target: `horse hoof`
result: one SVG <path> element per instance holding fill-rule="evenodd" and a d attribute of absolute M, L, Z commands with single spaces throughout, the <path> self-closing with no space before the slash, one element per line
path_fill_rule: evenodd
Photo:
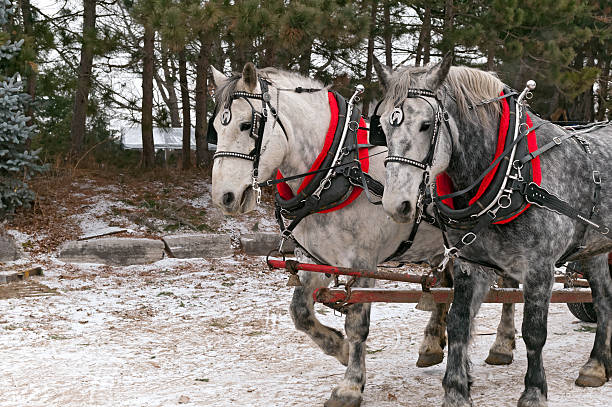
<path fill-rule="evenodd" d="M 599 387 L 604 385 L 607 380 L 605 368 L 603 364 L 594 359 L 590 359 L 580 370 L 579 375 L 575 382 L 576 385 L 582 387 Z"/>
<path fill-rule="evenodd" d="M 517 407 L 547 407 L 548 405 L 546 397 L 542 394 L 540 390 L 535 388 L 530 388 L 525 390 L 521 396 L 518 402 Z"/>
<path fill-rule="evenodd" d="M 420 354 L 416 363 L 416 366 L 421 368 L 433 366 L 438 364 L 442 362 L 444 358 L 444 353 L 423 353 L 425 354 Z"/>
<path fill-rule="evenodd" d="M 606 382 L 605 376 L 603 377 L 580 374 L 578 378 L 576 379 L 575 384 L 580 387 L 599 387 L 603 386 Z"/>
<path fill-rule="evenodd" d="M 361 393 L 351 388 L 349 389 L 345 387 L 343 391 L 341 386 L 333 390 L 330 398 L 324 403 L 324 407 L 360 407 L 362 399 Z"/>
<path fill-rule="evenodd" d="M 324 407 L 360 407 L 362 399 L 361 396 L 357 397 L 348 396 L 340 397 L 332 395 L 324 404 Z"/>
<path fill-rule="evenodd" d="M 510 365 L 513 361 L 513 353 L 507 354 L 495 352 L 490 351 L 489 355 L 488 356 L 484 362 L 490 365 Z"/>

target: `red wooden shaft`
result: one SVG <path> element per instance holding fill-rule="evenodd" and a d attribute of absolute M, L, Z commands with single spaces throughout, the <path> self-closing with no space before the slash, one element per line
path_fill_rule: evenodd
<path fill-rule="evenodd" d="M 423 292 L 418 290 L 376 289 L 352 289 L 348 304 L 359 303 L 382 302 L 393 303 L 415 303 L 419 301 Z M 582 289 L 563 289 L 559 290 L 553 290 L 551 301 L 553 303 L 581 303 L 592 302 L 591 291 Z M 484 302 L 489 303 L 523 303 L 524 301 L 522 290 L 509 288 L 497 289 L 493 288 L 489 292 Z M 346 292 L 342 289 L 319 288 L 313 294 L 315 301 L 325 303 L 332 303 L 346 300 Z M 431 292 L 436 303 L 451 303 L 453 298 L 453 291 L 449 288 L 432 288 Z"/>
<path fill-rule="evenodd" d="M 355 276 L 355 277 L 379 279 L 394 281 L 399 281 L 413 283 L 421 283 L 423 276 L 415 274 L 404 273 L 375 270 L 356 269 L 305 263 L 298 263 L 296 268 L 299 270 L 337 275 Z M 286 261 L 276 260 L 268 260 L 268 264 L 273 268 L 280 269 L 284 269 L 286 265 Z M 435 279 L 432 277 L 427 277 L 426 282 L 429 283 L 434 283 Z"/>

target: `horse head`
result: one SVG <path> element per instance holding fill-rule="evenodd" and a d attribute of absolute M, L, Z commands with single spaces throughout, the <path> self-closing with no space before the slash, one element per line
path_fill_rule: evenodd
<path fill-rule="evenodd" d="M 446 57 L 440 63 L 428 68 L 400 68 L 396 73 L 376 62 L 375 67 L 385 94 L 381 107 L 380 124 L 386 136 L 388 148 L 388 157 L 385 162 L 386 168 L 386 182 L 383 200 L 383 208 L 396 222 L 405 223 L 414 219 L 422 209 L 425 188 L 429 188 L 429 179 L 444 171 L 449 164 L 452 148 L 449 119 L 438 95 L 450 69 L 451 57 Z"/>
<path fill-rule="evenodd" d="M 217 135 L 217 147 L 212 174 L 212 195 L 213 203 L 222 209 L 225 214 L 236 215 L 252 211 L 256 206 L 259 190 L 258 181 L 272 178 L 275 171 L 280 165 L 288 148 L 287 139 L 281 126 L 274 126 L 274 112 L 270 104 L 269 83 L 260 77 L 252 63 L 247 63 L 241 74 L 228 77 L 212 67 L 216 100 L 215 115 L 213 125 Z"/>

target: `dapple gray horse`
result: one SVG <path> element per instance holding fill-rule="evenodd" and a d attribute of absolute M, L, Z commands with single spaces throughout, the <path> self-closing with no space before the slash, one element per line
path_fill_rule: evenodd
<path fill-rule="evenodd" d="M 469 186 L 484 172 L 495 153 L 500 115 L 499 102 L 478 104 L 497 97 L 505 86 L 494 74 L 466 67 L 451 67 L 450 57 L 445 57 L 440 64 L 425 68 L 401 68 L 394 72 L 376 63 L 376 70 L 386 91 L 381 111 L 381 123 L 386 136 L 390 156 L 405 157 L 405 162 L 388 162 L 386 168 L 386 184 L 383 200 L 384 210 L 398 222 L 412 223 L 424 170 L 404 163 L 423 160 L 430 148 L 438 103 L 445 112 L 441 123 L 430 172 L 432 177 L 441 172 L 447 172 L 458 191 Z M 568 258 L 580 262 L 591 286 L 598 322 L 594 345 L 588 361 L 581 369 L 576 384 L 583 386 L 602 386 L 612 374 L 612 282 L 609 274 L 606 254 L 612 247 L 612 240 L 582 223 L 555 212 L 534 205 L 509 224 L 491 226 L 480 232 L 475 241 L 464 248 L 461 254 L 467 258 L 496 265 L 504 272 L 499 273 L 522 283 L 525 301 L 522 334 L 527 350 L 528 367 L 525 379 L 525 388 L 518 402 L 519 407 L 547 406 L 547 386 L 541 351 L 546 341 L 548 307 L 554 280 L 555 263 L 574 247 L 585 246 L 578 254 Z M 541 155 L 542 187 L 571 204 L 575 209 L 588 214 L 593 206 L 593 169 L 600 171 L 602 189 L 598 212 L 603 224 L 612 224 L 612 126 L 608 125 L 580 135 L 589 143 L 592 154 L 588 154 L 584 147 L 570 138 Z M 454 301 L 448 317 L 449 352 L 443 386 L 445 390 L 445 406 L 471 406 L 469 366 L 467 348 L 473 320 L 489 287 L 489 279 L 479 267 L 461 262 L 454 272 Z M 561 139 L 567 131 L 550 123 L 546 123 L 536 130 L 538 147 Z M 389 122 L 389 115 L 399 108 L 406 119 L 400 124 Z M 448 229 L 449 240 L 453 244 L 465 235 L 466 231 Z M 415 96 L 415 88 L 434 91 L 435 96 Z M 544 121 L 532 114 L 534 128 Z"/>
<path fill-rule="evenodd" d="M 259 169 L 260 180 L 272 179 L 279 168 L 284 176 L 306 173 L 321 150 L 329 126 L 331 114 L 326 90 L 312 93 L 278 92 L 278 89 L 311 88 L 323 88 L 322 83 L 291 73 L 269 68 L 257 71 L 251 63 L 245 66 L 242 74 L 229 78 L 213 68 L 217 106 L 224 106 L 235 91 L 261 93 L 258 75 L 270 82 L 271 101 L 286 131 L 286 137 L 280 125 L 275 125 L 272 116 L 266 123 Z M 312 254 L 332 265 L 373 270 L 396 250 L 401 241 L 407 238 L 411 228 L 394 222 L 377 206 L 370 204 L 362 192 L 359 198 L 341 210 L 329 213 L 307 216 L 293 232 L 298 241 Z M 295 289 L 290 309 L 296 328 L 306 333 L 326 354 L 334 356 L 347 368 L 344 378 L 334 390 L 325 406 L 355 406 L 360 404 L 366 378 L 365 363 L 365 343 L 369 330 L 370 304 L 359 304 L 349 307 L 345 322 L 346 338 L 339 332 L 320 323 L 314 314 L 312 293 L 316 288 L 330 285 L 332 279 L 319 273 L 299 272 L 303 286 Z M 212 178 L 213 183 L 212 194 L 213 202 L 229 215 L 243 214 L 255 209 L 256 199 L 251 180 L 253 165 L 251 161 L 233 157 L 222 157 L 215 160 Z M 214 124 L 218 134 L 218 150 L 248 153 L 255 148 L 247 130 L 251 123 L 252 108 L 244 99 L 236 99 L 231 106 L 231 121 L 226 125 L 221 124 L 221 114 L 217 115 Z M 448 305 L 438 304 L 425 330 L 425 337 L 420 349 L 418 366 L 429 366 L 442 361 L 445 342 L 445 323 Z M 491 363 L 502 364 L 511 363 L 514 338 L 513 305 L 504 305 L 504 315 L 500 324 L 498 337 L 487 359 Z M 441 233 L 428 224 L 423 224 L 410 251 L 404 255 L 406 261 L 428 260 L 442 251 Z M 370 174 L 378 180 L 384 177 L 383 153 L 370 158 Z M 360 287 L 374 287 L 374 280 L 361 279 L 354 285 Z M 301 180 L 287 182 L 295 194 Z M 370 149 L 371 154 L 385 151 L 383 147 Z"/>

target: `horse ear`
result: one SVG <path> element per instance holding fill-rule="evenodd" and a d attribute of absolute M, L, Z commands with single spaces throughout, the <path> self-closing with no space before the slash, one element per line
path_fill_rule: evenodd
<path fill-rule="evenodd" d="M 373 60 L 374 64 L 374 67 L 382 87 L 385 91 L 388 89 L 389 81 L 392 71 L 390 67 L 384 66 L 375 55 Z"/>
<path fill-rule="evenodd" d="M 440 87 L 445 80 L 449 72 L 452 65 L 453 57 L 453 53 L 449 51 L 449 52 L 445 54 L 442 60 L 437 64 L 433 66 L 428 70 L 427 75 L 427 79 L 428 89 L 435 90 Z"/>
<path fill-rule="evenodd" d="M 253 63 L 249 62 L 244 65 L 242 75 L 242 79 L 246 87 L 250 92 L 254 91 L 257 85 L 257 76 L 256 69 Z"/>
<path fill-rule="evenodd" d="M 215 67 L 211 65 L 210 67 L 213 79 L 213 85 L 215 90 L 219 89 L 220 87 L 224 86 L 228 79 L 222 72 L 218 71 Z"/>

